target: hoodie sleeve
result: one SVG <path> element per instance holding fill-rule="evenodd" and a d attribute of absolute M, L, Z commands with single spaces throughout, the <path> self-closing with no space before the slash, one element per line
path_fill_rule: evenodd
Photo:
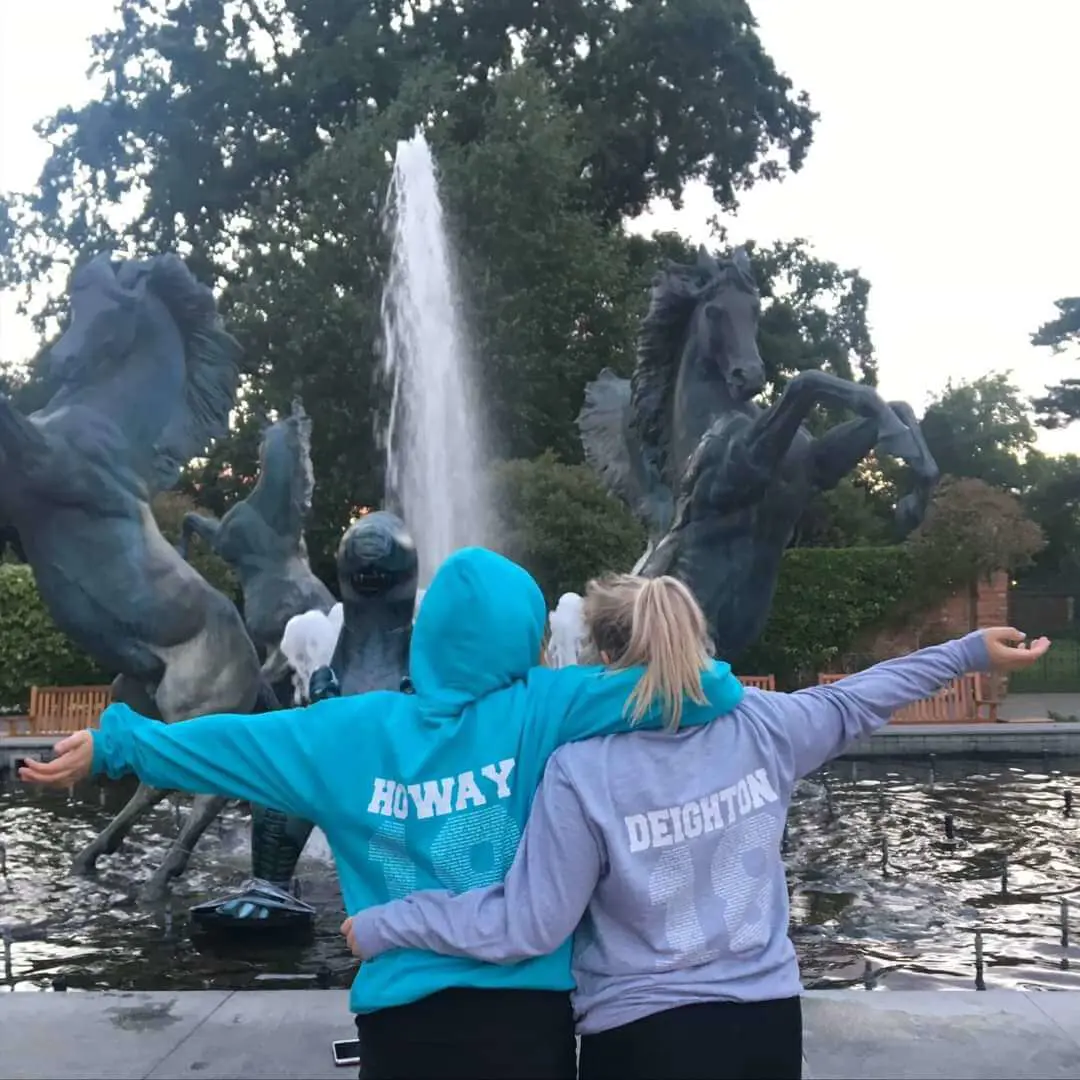
<path fill-rule="evenodd" d="M 549 762 L 514 861 L 502 883 L 457 894 L 439 890 L 420 891 L 388 904 L 369 908 L 352 917 L 353 934 L 362 957 L 367 960 L 393 948 L 412 948 L 499 964 L 509 964 L 553 952 L 574 932 L 586 909 L 600 875 L 603 860 L 600 843 L 590 827 L 577 794 L 557 758 Z"/>
<path fill-rule="evenodd" d="M 952 680 L 964 674 L 991 670 L 989 655 L 983 634 L 979 631 L 952 642 L 924 649 L 900 658 L 891 659 L 829 685 L 812 687 L 789 694 L 758 695 L 746 698 L 745 709 L 768 714 L 767 723 L 780 746 L 785 769 L 792 782 L 812 772 L 840 753 L 848 743 L 883 726 L 896 710 L 933 695 Z M 762 696 L 767 698 L 767 705 L 759 705 Z"/>
<path fill-rule="evenodd" d="M 356 725 L 376 694 L 329 700 L 312 706 L 250 715 L 219 714 L 168 724 L 141 716 L 126 705 L 115 704 L 106 709 L 94 734 L 93 771 L 115 778 L 132 772 L 145 784 L 161 789 L 220 795 L 266 805 L 317 822 L 332 810 L 333 788 L 326 775 L 341 758 L 342 748 L 356 741 Z"/>
<path fill-rule="evenodd" d="M 538 721 L 548 745 L 549 754 L 560 745 L 604 735 L 625 733 L 634 730 L 657 730 L 664 727 L 666 720 L 661 709 L 654 707 L 638 723 L 633 723 L 628 705 L 630 697 L 642 673 L 642 669 L 611 670 L 600 667 L 570 666 L 558 669 L 535 669 L 530 675 L 530 688 L 537 692 Z M 714 661 L 702 680 L 710 708 L 693 707 L 685 710 L 681 723 L 683 728 L 701 725 L 732 710 L 743 697 L 743 689 L 726 662 Z"/>

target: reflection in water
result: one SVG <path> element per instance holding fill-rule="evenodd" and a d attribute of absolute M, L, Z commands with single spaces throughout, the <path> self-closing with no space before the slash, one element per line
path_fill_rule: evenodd
<path fill-rule="evenodd" d="M 1080 760 L 1052 759 L 1038 771 L 987 762 L 898 763 L 837 762 L 801 786 L 790 817 L 786 853 L 792 902 L 792 929 L 808 987 L 873 985 L 893 989 L 970 988 L 973 984 L 973 936 L 983 929 L 989 988 L 1080 988 L 1080 946 L 1060 946 L 1060 900 L 1072 895 L 1074 925 L 1080 935 L 1080 817 L 1064 813 L 1064 791 L 1080 787 Z M 24 790 L 9 777 L 0 782 L 0 838 L 7 846 L 8 880 L 0 879 L 0 924 L 11 936 L 11 973 L 0 984 L 30 990 L 62 977 L 70 988 L 195 989 L 275 985 L 266 976 L 313 975 L 328 968 L 332 985 L 346 986 L 355 968 L 338 933 L 343 912 L 334 874 L 323 852 L 305 853 L 299 868 L 303 896 L 321 912 L 312 939 L 261 947 L 251 940 L 225 948 L 189 934 L 187 908 L 248 876 L 248 817 L 235 808 L 203 840 L 170 905 L 143 907 L 133 897 L 176 833 L 177 812 L 166 803 L 138 827 L 119 856 L 103 859 L 97 879 L 81 880 L 67 876 L 72 856 L 107 823 L 133 789 L 126 785 L 86 786 L 71 799 L 65 794 Z M 953 840 L 946 835 L 945 817 L 953 819 Z M 1003 894 L 1002 865 L 1007 856 L 1008 872 Z"/>

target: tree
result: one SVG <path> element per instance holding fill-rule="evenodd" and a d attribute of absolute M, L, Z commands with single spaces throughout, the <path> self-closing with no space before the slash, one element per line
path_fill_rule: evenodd
<path fill-rule="evenodd" d="M 1022 575 L 1026 584 L 1035 581 L 1061 585 L 1067 583 L 1072 587 L 1080 578 L 1080 457 L 1074 455 L 1050 456 L 1034 450 L 1028 456 L 1025 466 L 1025 490 L 1023 501 L 1026 513 L 1041 527 L 1047 544 L 1035 557 L 1033 566 Z"/>
<path fill-rule="evenodd" d="M 515 460 L 502 463 L 495 469 L 493 489 L 502 514 L 502 551 L 529 569 L 542 588 L 549 605 L 553 608 L 559 596 L 568 591 L 583 593 L 587 580 L 607 571 L 628 572 L 645 549 L 645 538 L 641 529 L 623 505 L 607 494 L 587 466 L 562 464 L 550 451 L 533 461 Z"/>
<path fill-rule="evenodd" d="M 380 502 L 382 456 L 375 437 L 386 403 L 379 377 L 379 304 L 387 251 L 380 210 L 395 142 L 422 125 L 436 146 L 486 398 L 501 455 L 528 459 L 551 447 L 568 463 L 581 459 L 574 421 L 586 382 L 608 364 L 628 374 L 648 278 L 681 241 L 628 237 L 621 224 L 659 195 L 678 199 L 687 181 L 704 177 L 727 209 L 750 184 L 801 166 L 816 116 L 764 53 L 744 0 L 650 0 L 630 6 L 613 0 L 538 5 L 514 0 L 416 6 L 385 0 L 365 6 L 328 0 L 121 0 L 116 26 L 95 39 L 95 64 L 106 85 L 98 101 L 60 112 L 41 126 L 55 146 L 35 191 L 0 206 L 0 275 L 42 296 L 62 262 L 94 250 L 180 250 L 197 273 L 221 286 L 223 313 L 246 348 L 244 395 L 233 436 L 188 470 L 185 491 L 219 514 L 254 475 L 258 412 L 284 408 L 299 389 L 315 422 L 312 455 L 318 485 L 308 540 L 318 573 L 332 575 L 332 550 L 354 507 Z M 766 301 L 761 342 L 770 376 L 777 385 L 795 370 L 821 365 L 873 381 L 873 357 L 865 319 L 866 279 L 817 258 L 799 240 L 756 252 Z M 16 389 L 29 401 L 44 390 L 38 369 Z M 38 325 L 56 326 L 51 303 Z"/>
<path fill-rule="evenodd" d="M 1018 498 L 979 479 L 946 477 L 937 491 L 923 523 L 912 535 L 908 543 L 919 578 L 931 588 L 967 584 L 979 575 L 1003 569 L 1014 570 L 1028 566 L 1045 544 L 1041 528 L 1026 517 Z"/>
<path fill-rule="evenodd" d="M 993 373 L 968 382 L 948 382 L 945 389 L 928 406 L 921 423 L 922 433 L 943 474 L 980 479 L 991 485 L 1015 492 L 1021 491 L 1024 485 L 1024 458 L 1035 445 L 1035 431 L 1026 401 L 1006 373 Z"/>
<path fill-rule="evenodd" d="M 588 208 L 610 227 L 644 209 L 657 195 L 678 199 L 688 181 L 704 177 L 723 206 L 734 207 L 739 191 L 802 165 L 816 116 L 763 50 L 746 0 L 649 0 L 631 5 L 605 0 L 535 4 L 528 0 L 478 0 L 465 6 L 442 1 L 422 7 L 396 0 L 359 5 L 342 0 L 121 0 L 116 26 L 94 38 L 94 70 L 106 81 L 103 95 L 79 109 L 64 108 L 40 127 L 55 146 L 34 194 L 15 203 L 2 218 L 19 224 L 0 233 L 11 245 L 4 268 L 22 283 L 40 283 L 57 262 L 80 251 L 131 245 L 187 252 L 197 273 L 229 280 L 244 222 L 265 191 L 288 185 L 343 127 L 366 124 L 390 107 L 421 66 L 445 64 L 461 108 L 455 120 L 454 141 L 463 146 L 474 141 L 497 78 L 526 59 L 547 77 L 582 128 L 583 150 L 580 166 Z"/>
<path fill-rule="evenodd" d="M 1080 347 L 1080 296 L 1055 300 L 1058 316 L 1042 325 L 1032 336 L 1032 343 L 1039 347 L 1049 347 L 1055 354 Z M 1033 404 L 1039 417 L 1038 423 L 1046 428 L 1054 429 L 1066 426 L 1080 417 L 1080 379 L 1072 378 L 1064 380 L 1056 386 L 1048 386 L 1046 395 L 1034 399 Z"/>

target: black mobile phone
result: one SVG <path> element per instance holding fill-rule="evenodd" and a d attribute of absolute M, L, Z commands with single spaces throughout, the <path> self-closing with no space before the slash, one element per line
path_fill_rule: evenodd
<path fill-rule="evenodd" d="M 358 1039 L 333 1041 L 332 1046 L 334 1064 L 339 1067 L 358 1066 L 360 1062 L 360 1043 Z"/>

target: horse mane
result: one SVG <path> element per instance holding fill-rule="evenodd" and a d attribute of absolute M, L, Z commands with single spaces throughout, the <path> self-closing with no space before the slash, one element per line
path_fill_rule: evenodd
<path fill-rule="evenodd" d="M 292 401 L 291 414 L 268 426 L 264 431 L 260 449 L 260 473 L 254 488 L 246 500 L 277 534 L 302 539 L 304 527 L 311 510 L 315 485 L 315 480 L 311 457 L 311 442 L 312 422 L 298 397 Z M 282 467 L 280 454 L 273 453 L 274 445 L 282 445 L 287 455 L 287 464 Z"/>
<path fill-rule="evenodd" d="M 239 380 L 238 362 L 241 354 L 239 343 L 224 328 L 212 291 L 197 280 L 182 260 L 172 253 L 147 259 L 112 264 L 118 280 L 126 285 L 132 278 L 145 280 L 146 285 L 165 306 L 183 337 L 187 375 L 183 397 L 155 445 L 149 481 L 154 490 L 168 490 L 176 484 L 182 469 L 192 458 L 204 453 L 210 444 L 227 435 Z"/>
<path fill-rule="evenodd" d="M 672 485 L 677 478 L 669 476 L 672 429 L 671 403 L 690 321 L 698 305 L 729 285 L 748 291 L 757 289 L 746 252 L 738 248 L 729 259 L 716 259 L 701 248 L 696 264 L 688 265 L 671 262 L 653 278 L 650 294 L 650 304 L 639 331 L 635 369 L 631 381 L 631 408 L 632 422 L 640 440 L 647 470 L 654 474 L 654 480 Z"/>

